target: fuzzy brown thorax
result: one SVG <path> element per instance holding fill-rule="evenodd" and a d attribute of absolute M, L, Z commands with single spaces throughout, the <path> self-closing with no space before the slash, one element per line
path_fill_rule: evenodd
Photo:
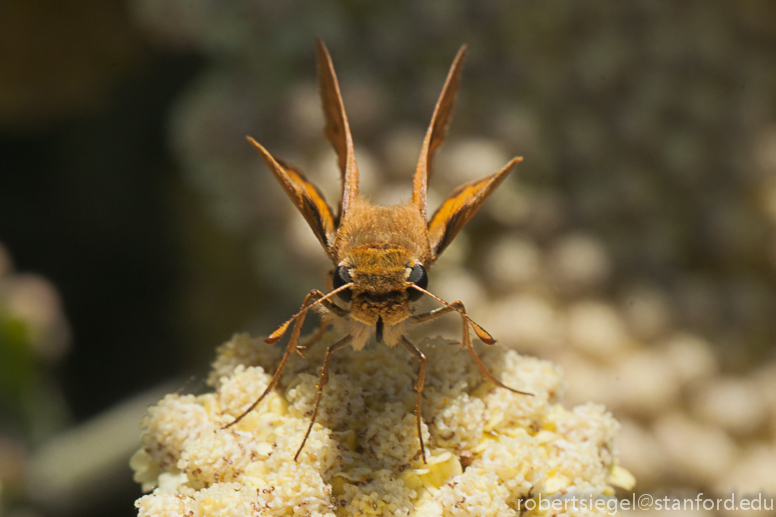
<path fill-rule="evenodd" d="M 390 264 L 392 260 L 399 260 L 397 253 L 403 249 L 407 262 L 414 260 L 427 264 L 431 255 L 428 234 L 426 224 L 417 208 L 411 204 L 391 206 L 373 205 L 366 198 L 358 197 L 350 207 L 347 218 L 342 221 L 335 243 L 336 255 L 336 263 L 353 262 L 357 260 L 355 255 L 361 254 L 365 267 L 373 267 L 377 263 Z M 363 250 L 371 248 L 375 251 L 365 254 Z M 385 249 L 384 253 L 380 251 L 381 247 Z M 377 258 L 383 254 L 387 257 Z"/>

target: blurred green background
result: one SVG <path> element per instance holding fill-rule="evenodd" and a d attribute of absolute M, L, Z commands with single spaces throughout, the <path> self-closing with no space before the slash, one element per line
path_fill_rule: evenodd
<path fill-rule="evenodd" d="M 514 154 L 526 158 L 431 273 L 431 290 L 444 297 L 464 300 L 469 313 L 508 346 L 562 363 L 568 376 L 570 401 L 601 400 L 623 421 L 622 462 L 640 479 L 637 492 L 677 488 L 721 492 L 749 476 L 776 491 L 776 473 L 767 466 L 776 456 L 776 216 L 776 4 L 769 1 L 507 1 L 284 2 L 185 0 L 5 0 L 0 6 L 0 511 L 10 515 L 132 515 L 138 491 L 126 466 L 143 408 L 169 390 L 198 391 L 215 347 L 239 330 L 265 335 L 297 309 L 308 289 L 324 287 L 325 255 L 244 137 L 250 133 L 277 155 L 302 167 L 335 204 L 338 178 L 333 154 L 323 138 L 315 81 L 314 36 L 322 35 L 333 55 L 356 145 L 363 190 L 382 203 L 405 199 L 426 126 L 452 59 L 461 43 L 469 44 L 469 55 L 450 139 L 438 158 L 430 203 L 438 203 L 458 184 L 498 170 Z"/>

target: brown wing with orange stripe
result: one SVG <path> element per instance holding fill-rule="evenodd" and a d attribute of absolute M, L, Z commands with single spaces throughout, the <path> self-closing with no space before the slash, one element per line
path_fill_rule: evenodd
<path fill-rule="evenodd" d="M 248 141 L 255 147 L 266 164 L 283 188 L 289 197 L 302 214 L 318 239 L 326 250 L 330 257 L 334 258 L 332 247 L 336 236 L 336 229 L 331 210 L 321 193 L 315 185 L 309 182 L 301 170 L 273 157 L 268 151 L 251 137 L 247 137 Z"/>
<path fill-rule="evenodd" d="M 441 94 L 434 111 L 431 122 L 425 137 L 413 181 L 412 202 L 418 206 L 424 218 L 426 217 L 427 207 L 427 186 L 433 171 L 432 164 L 434 155 L 439 148 L 444 143 L 453 114 L 456 96 L 460 86 L 461 75 L 466 54 L 466 47 L 464 44 L 460 49 L 451 67 Z"/>
<path fill-rule="evenodd" d="M 454 190 L 448 199 L 444 202 L 431 219 L 428 226 L 432 253 L 432 263 L 437 258 L 496 188 L 503 181 L 514 166 L 521 161 L 522 157 L 516 157 L 511 160 L 502 170 L 490 176 L 462 185 Z"/>
<path fill-rule="evenodd" d="M 358 194 L 359 172 L 356 164 L 352 139 L 338 83 L 331 58 L 325 45 L 321 39 L 317 37 L 317 51 L 319 82 L 319 92 L 326 123 L 324 131 L 325 135 L 336 151 L 342 179 L 342 194 L 336 220 L 338 224 L 345 218 L 348 208 Z"/>

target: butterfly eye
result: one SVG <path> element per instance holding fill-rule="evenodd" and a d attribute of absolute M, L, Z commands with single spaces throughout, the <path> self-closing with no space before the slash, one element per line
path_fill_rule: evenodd
<path fill-rule="evenodd" d="M 409 276 L 408 281 L 423 289 L 426 289 L 428 285 L 428 277 L 425 269 L 419 262 L 413 266 Z M 419 299 L 424 293 L 414 289 L 410 289 L 409 294 L 410 300 L 415 301 Z"/>
<path fill-rule="evenodd" d="M 340 266 L 333 272 L 333 285 L 334 289 L 339 288 L 352 281 L 349 270 L 346 266 Z M 349 289 L 345 289 L 336 294 L 338 297 L 347 302 L 349 302 L 352 296 L 352 291 Z"/>

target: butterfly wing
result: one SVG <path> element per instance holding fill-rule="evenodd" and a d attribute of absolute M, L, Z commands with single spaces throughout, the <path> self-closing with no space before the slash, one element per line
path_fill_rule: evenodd
<path fill-rule="evenodd" d="M 490 195 L 506 177 L 515 165 L 523 160 L 520 156 L 511 160 L 502 170 L 490 176 L 462 185 L 455 189 L 449 197 L 441 206 L 433 216 L 428 225 L 429 235 L 432 252 L 432 262 L 436 260 L 457 234 L 478 210 Z"/>
<path fill-rule="evenodd" d="M 326 123 L 324 131 L 325 135 L 336 151 L 342 179 L 342 194 L 336 221 L 339 225 L 346 216 L 349 207 L 358 194 L 359 171 L 356 164 L 352 139 L 347 118 L 332 61 L 327 48 L 321 39 L 317 37 L 317 50 L 319 81 L 319 91 Z"/>
<path fill-rule="evenodd" d="M 432 164 L 433 156 L 445 140 L 454 110 L 456 96 L 460 86 L 461 75 L 466 54 L 466 47 L 464 44 L 460 49 L 451 67 L 441 94 L 434 111 L 430 125 L 426 134 L 413 180 L 412 202 L 419 208 L 425 220 L 427 208 L 427 188 L 432 172 Z"/>
<path fill-rule="evenodd" d="M 333 246 L 336 235 L 336 227 L 331 210 L 318 188 L 307 179 L 301 170 L 274 157 L 262 146 L 251 137 L 247 137 L 248 141 L 255 147 L 266 164 L 294 204 L 299 209 L 316 236 L 330 256 L 334 258 Z"/>

